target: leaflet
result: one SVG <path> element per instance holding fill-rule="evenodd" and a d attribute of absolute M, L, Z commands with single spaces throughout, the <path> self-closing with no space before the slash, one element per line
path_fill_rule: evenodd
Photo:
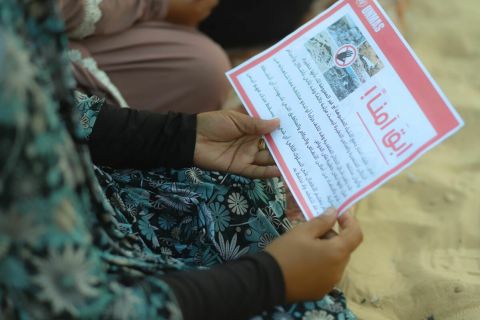
<path fill-rule="evenodd" d="M 400 172 L 426 152 L 463 127 L 462 120 L 377 2 L 373 0 L 342 0 L 275 45 L 227 73 L 229 79 L 250 114 L 264 119 L 281 118 L 281 128 L 264 138 L 288 185 L 306 218 L 310 219 L 320 214 L 328 207 L 335 206 L 342 212 Z"/>

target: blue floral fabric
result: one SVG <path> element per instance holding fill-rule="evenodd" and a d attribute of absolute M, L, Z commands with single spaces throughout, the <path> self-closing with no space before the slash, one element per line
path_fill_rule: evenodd
<path fill-rule="evenodd" d="M 206 172 L 196 168 L 181 170 L 160 169 L 147 172 L 135 170 L 125 170 L 121 171 L 98 167 L 95 171 L 107 197 L 115 210 L 115 217 L 125 233 L 138 236 L 143 249 L 181 260 L 184 264 L 194 267 L 202 267 L 209 266 L 238 258 L 244 254 L 257 252 L 265 248 L 270 242 L 288 229 L 290 225 L 284 214 L 285 202 L 280 180 L 252 180 L 234 175 L 215 172 Z"/>
<path fill-rule="evenodd" d="M 77 134 L 83 138 L 87 141 L 92 132 L 94 124 L 100 111 L 106 99 L 95 96 L 90 96 L 78 91 L 74 91 L 74 98 L 75 106 L 78 111 L 79 120 L 77 118 Z"/>
<path fill-rule="evenodd" d="M 66 41 L 63 35 L 63 26 L 56 14 L 55 1 L 43 0 L 0 0 L 0 318 L 43 319 L 61 318 L 154 319 L 182 319 L 173 294 L 160 276 L 171 271 L 204 268 L 262 250 L 267 244 L 291 227 L 285 215 L 285 196 L 280 179 L 254 180 L 230 174 L 203 171 L 197 168 L 178 170 L 159 169 L 150 171 L 122 170 L 94 167 L 84 146 L 104 101 L 99 98 L 72 92 L 73 82 L 65 55 Z M 278 307 L 253 319 L 310 319 L 347 320 L 355 318 L 346 308 L 343 294 L 335 291 L 320 301 Z"/>

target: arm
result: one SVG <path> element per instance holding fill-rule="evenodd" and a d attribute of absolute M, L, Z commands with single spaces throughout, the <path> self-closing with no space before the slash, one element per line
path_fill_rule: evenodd
<path fill-rule="evenodd" d="M 193 157 L 195 146 L 197 116 L 174 113 L 160 114 L 138 111 L 130 109 L 121 109 L 108 105 L 104 105 L 98 115 L 88 142 L 91 155 L 94 163 L 115 168 L 125 168 L 148 169 L 163 167 L 170 167 L 174 168 L 189 167 L 193 165 Z"/>
<path fill-rule="evenodd" d="M 118 108 L 106 105 L 95 108 L 90 104 L 81 103 L 78 106 L 83 118 L 88 118 L 93 127 L 88 142 L 92 158 L 94 163 L 115 168 L 154 169 L 159 167 L 180 168 L 194 165 L 206 170 L 226 172 L 257 178 L 269 178 L 280 174 L 268 150 L 258 149 L 258 142 L 262 135 L 271 132 L 279 126 L 278 120 L 259 120 L 235 111 L 219 111 L 202 113 L 197 116 L 175 113 L 161 114 Z M 97 115 L 92 117 L 92 113 L 93 109 L 101 109 Z"/>
<path fill-rule="evenodd" d="M 68 0 L 59 0 L 61 11 L 65 21 L 68 34 L 71 39 L 81 39 L 93 35 L 104 35 L 119 32 L 128 28 L 134 24 L 141 21 L 158 20 L 163 20 L 167 14 L 168 0 Z"/>
<path fill-rule="evenodd" d="M 277 262 L 270 254 L 264 252 L 253 255 L 247 256 L 223 265 L 216 266 L 209 270 L 202 270 L 186 272 L 178 272 L 170 274 L 162 278 L 173 290 L 180 306 L 185 320 L 205 319 L 216 320 L 221 320 L 225 319 L 238 320 L 248 319 L 253 316 L 268 310 L 277 305 L 285 304 L 285 290 L 282 272 Z"/>
<path fill-rule="evenodd" d="M 351 255 L 361 242 L 363 236 L 355 219 L 347 213 L 338 219 L 339 233 L 333 232 L 332 228 L 337 221 L 337 210 L 329 209 L 323 215 L 296 227 L 267 246 L 266 252 L 244 257 L 224 265 L 214 267 L 207 271 L 196 271 L 170 274 L 163 278 L 173 290 L 186 320 L 195 319 L 247 319 L 253 315 L 269 310 L 274 306 L 305 301 L 313 301 L 325 296 L 340 280 Z"/>

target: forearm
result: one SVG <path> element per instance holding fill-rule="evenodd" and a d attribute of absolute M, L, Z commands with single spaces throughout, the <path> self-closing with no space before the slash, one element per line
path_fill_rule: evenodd
<path fill-rule="evenodd" d="M 197 119 L 196 115 L 186 115 L 177 113 L 159 114 L 133 110 L 116 108 L 108 105 L 104 105 L 98 116 L 89 139 L 89 147 L 93 162 L 98 165 L 102 165 L 117 168 L 124 168 L 147 169 L 162 167 L 180 168 L 192 166 L 196 139 L 196 125 Z"/>
<path fill-rule="evenodd" d="M 214 267 L 210 270 L 183 272 L 179 272 L 164 276 L 162 280 L 169 284 L 177 299 L 185 320 L 196 319 L 208 319 L 212 320 L 221 319 L 241 320 L 249 318 L 274 307 L 285 303 L 285 291 L 282 272 L 277 262 L 267 253 L 263 252 L 256 255 L 246 256 L 227 264 Z"/>

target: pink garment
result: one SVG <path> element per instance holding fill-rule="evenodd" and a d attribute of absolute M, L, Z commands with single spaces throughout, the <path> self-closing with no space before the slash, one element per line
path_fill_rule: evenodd
<path fill-rule="evenodd" d="M 220 109 L 225 100 L 230 86 L 224 74 L 231 66 L 225 53 L 218 45 L 195 29 L 162 21 L 167 9 L 166 0 L 60 0 L 61 8 L 66 21 L 67 30 L 71 38 L 76 38 L 72 43 L 72 48 L 79 50 L 83 59 L 93 58 L 98 68 L 106 73 L 108 79 L 92 71 L 90 67 L 80 61 L 75 62 L 75 74 L 80 87 L 87 88 L 96 92 L 103 92 L 111 102 L 122 105 L 122 99 L 132 108 L 156 111 L 172 111 L 194 113 Z M 108 85 L 109 80 L 113 85 Z"/>

